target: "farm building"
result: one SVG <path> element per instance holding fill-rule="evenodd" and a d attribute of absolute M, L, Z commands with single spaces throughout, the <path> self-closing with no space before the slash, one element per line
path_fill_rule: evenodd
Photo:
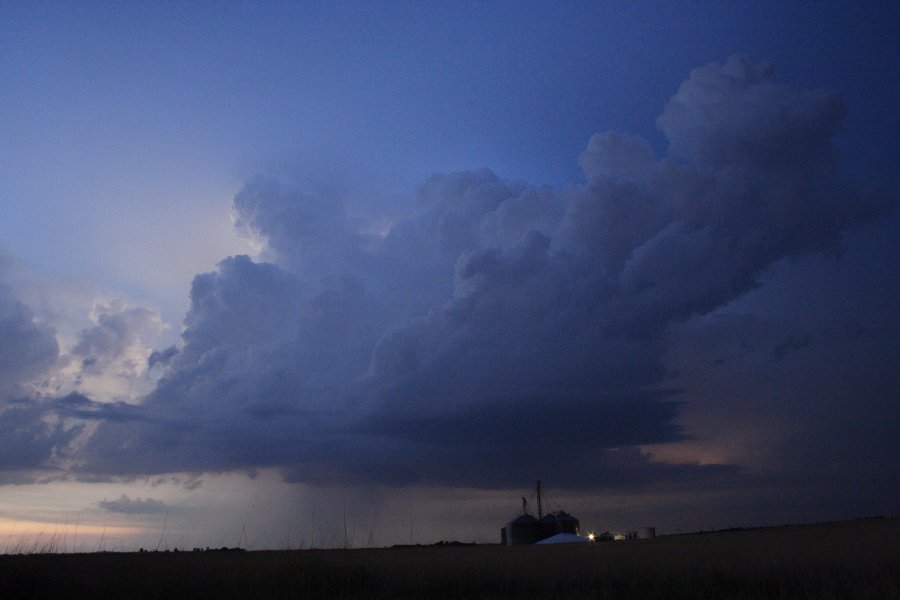
<path fill-rule="evenodd" d="M 557 541 L 574 538 L 580 537 L 579 532 L 580 525 L 579 520 L 570 514 L 561 510 L 544 515 L 541 499 L 541 485 L 539 480 L 536 487 L 538 514 L 537 518 L 528 513 L 527 498 L 522 498 L 522 513 L 507 523 L 505 527 L 501 528 L 501 544 L 508 545 L 534 544 L 552 537 L 563 535 Z"/>

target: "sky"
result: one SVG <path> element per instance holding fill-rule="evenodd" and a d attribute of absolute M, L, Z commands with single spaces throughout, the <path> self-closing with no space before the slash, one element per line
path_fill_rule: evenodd
<path fill-rule="evenodd" d="M 900 503 L 900 313 L 900 210 L 898 204 L 899 10 L 894 2 L 516 2 L 8 3 L 0 11 L 0 551 L 218 547 L 287 548 L 499 540 L 499 530 L 543 480 L 545 508 L 575 513 L 585 530 L 612 531 L 652 525 L 664 533 L 897 514 Z"/>

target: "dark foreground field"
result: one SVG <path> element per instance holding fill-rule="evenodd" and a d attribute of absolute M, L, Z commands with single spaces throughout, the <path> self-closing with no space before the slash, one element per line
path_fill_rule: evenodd
<path fill-rule="evenodd" d="M 829 524 L 662 537 L 651 540 L 576 545 L 509 547 L 496 546 L 251 552 L 108 553 L 104 554 L 0 556 L 0 598 L 568 598 L 718 598 L 824 598 L 883 599 L 900 598 L 900 519 L 892 518 Z"/>

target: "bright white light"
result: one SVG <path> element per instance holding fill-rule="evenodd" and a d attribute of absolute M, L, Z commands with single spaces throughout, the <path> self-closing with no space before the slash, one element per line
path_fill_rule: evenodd
<path fill-rule="evenodd" d="M 589 541 L 594 542 L 596 538 L 596 534 L 592 532 L 590 532 L 587 537 Z"/>

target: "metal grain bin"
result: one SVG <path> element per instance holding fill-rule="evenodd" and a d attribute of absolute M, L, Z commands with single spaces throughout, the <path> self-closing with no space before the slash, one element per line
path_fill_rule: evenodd
<path fill-rule="evenodd" d="M 542 534 L 541 521 L 530 515 L 524 514 L 507 523 L 506 528 L 506 541 L 507 545 L 513 545 L 532 544 L 543 538 Z"/>
<path fill-rule="evenodd" d="M 547 514 L 541 521 L 543 537 L 548 537 L 562 533 L 579 535 L 580 524 L 579 520 L 573 516 L 563 511 Z"/>

